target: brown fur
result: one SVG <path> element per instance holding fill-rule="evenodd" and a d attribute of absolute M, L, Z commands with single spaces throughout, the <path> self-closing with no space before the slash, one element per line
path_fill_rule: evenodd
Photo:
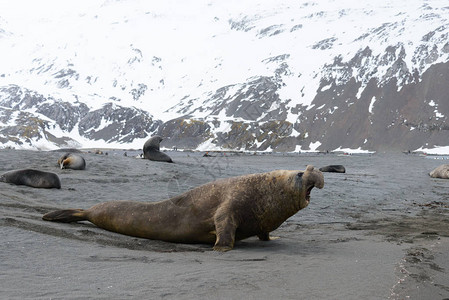
<path fill-rule="evenodd" d="M 232 250 L 235 241 L 257 235 L 262 240 L 269 240 L 269 233 L 277 228 L 288 218 L 309 204 L 310 192 L 313 187 L 323 188 L 324 180 L 322 173 L 309 165 L 305 171 L 293 171 L 281 170 L 264 173 L 246 175 L 219 180 L 211 182 L 164 201 L 145 203 L 133 201 L 113 201 L 98 204 L 86 210 L 64 210 L 49 213 L 43 216 L 44 220 L 64 222 L 87 220 L 102 228 L 127 235 L 145 238 L 184 243 L 215 243 L 214 250 L 221 251 Z"/>
<path fill-rule="evenodd" d="M 84 170 L 86 166 L 86 164 L 85 159 L 81 156 L 77 154 L 71 153 L 66 153 L 66 154 L 59 158 L 57 162 L 61 169 L 67 169 Z"/>

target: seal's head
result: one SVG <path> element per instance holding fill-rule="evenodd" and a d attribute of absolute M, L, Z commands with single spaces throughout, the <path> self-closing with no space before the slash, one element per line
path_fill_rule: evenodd
<path fill-rule="evenodd" d="M 64 161 L 66 161 L 70 154 L 71 153 L 68 153 L 59 158 L 57 162 L 61 169 L 65 168 L 64 167 L 67 163 L 68 162 L 64 163 Z"/>
<path fill-rule="evenodd" d="M 84 158 L 76 154 L 68 153 L 67 153 L 58 159 L 58 165 L 59 165 L 61 169 L 78 169 L 80 170 L 85 169 L 86 164 Z"/>
<path fill-rule="evenodd" d="M 160 150 L 160 144 L 163 139 L 161 136 L 160 136 L 157 135 L 153 136 L 145 142 L 144 146 L 143 148 L 144 152 L 151 149 L 154 150 Z"/>
<path fill-rule="evenodd" d="M 311 190 L 315 187 L 322 189 L 324 186 L 324 178 L 322 172 L 316 169 L 312 165 L 308 165 L 305 171 L 297 173 L 295 180 L 295 183 L 300 192 L 300 204 L 299 202 L 300 209 L 307 207 L 310 202 L 310 196 Z"/>
<path fill-rule="evenodd" d="M 72 160 L 70 156 L 68 157 L 67 157 L 60 162 L 60 167 L 61 169 L 65 169 L 69 167 L 67 166 L 70 166 Z"/>
<path fill-rule="evenodd" d="M 163 138 L 157 135 L 155 135 L 148 139 L 145 143 L 143 147 L 143 157 L 150 160 L 155 161 L 159 161 L 173 163 L 172 159 L 166 154 L 160 151 L 160 143 L 163 139 Z"/>

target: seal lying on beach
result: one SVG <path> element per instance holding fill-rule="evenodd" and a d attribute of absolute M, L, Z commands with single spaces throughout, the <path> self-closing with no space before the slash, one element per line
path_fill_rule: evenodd
<path fill-rule="evenodd" d="M 341 173 L 345 173 L 345 167 L 342 165 L 330 165 L 319 168 L 319 170 L 322 172 L 328 172 Z"/>
<path fill-rule="evenodd" d="M 43 220 L 61 222 L 73 222 L 87 220 L 104 229 L 127 235 L 144 238 L 161 240 L 170 242 L 215 244 L 214 251 L 227 251 L 232 249 L 235 241 L 257 235 L 260 239 L 265 241 L 269 240 L 269 233 L 277 228 L 287 219 L 303 208 L 307 207 L 310 201 L 310 193 L 313 187 L 324 188 L 324 179 L 322 173 L 309 164 L 305 171 L 280 170 L 264 173 L 246 175 L 219 180 L 202 185 L 184 193 L 166 200 L 157 202 L 115 201 L 101 203 L 86 210 L 80 209 L 72 209 L 60 210 L 48 213 L 43 216 Z"/>
<path fill-rule="evenodd" d="M 156 135 L 152 137 L 146 141 L 143 147 L 144 158 L 147 159 L 154 161 L 159 161 L 172 163 L 173 162 L 171 158 L 166 154 L 160 151 L 160 142 L 164 139 L 161 137 Z"/>
<path fill-rule="evenodd" d="M 448 164 L 444 164 L 439 166 L 429 173 L 430 177 L 435 178 L 449 179 L 449 166 Z"/>
<path fill-rule="evenodd" d="M 71 153 L 67 153 L 60 157 L 57 162 L 61 169 L 65 169 L 84 170 L 86 166 L 86 164 L 85 159 L 81 156 L 77 154 Z"/>
<path fill-rule="evenodd" d="M 40 188 L 56 188 L 60 189 L 61 185 L 59 177 L 55 173 L 47 172 L 31 169 L 23 169 L 19 170 L 15 170 L 11 171 L 5 173 L 0 176 L 0 182 L 10 183 L 18 185 L 26 185 L 31 187 Z"/>

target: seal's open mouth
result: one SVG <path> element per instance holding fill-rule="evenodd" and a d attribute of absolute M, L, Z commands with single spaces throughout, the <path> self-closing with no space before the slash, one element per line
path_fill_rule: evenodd
<path fill-rule="evenodd" d="M 308 187 L 306 191 L 306 195 L 305 198 L 307 203 L 311 202 L 310 201 L 310 195 L 311 191 L 313 188 L 313 186 L 309 186 L 311 187 Z"/>

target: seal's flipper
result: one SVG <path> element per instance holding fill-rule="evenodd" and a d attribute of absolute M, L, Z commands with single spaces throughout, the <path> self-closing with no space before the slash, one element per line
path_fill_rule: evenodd
<path fill-rule="evenodd" d="M 257 235 L 257 237 L 260 239 L 258 240 L 265 241 L 270 241 L 278 239 L 280 239 L 280 237 L 276 236 L 270 236 L 269 233 L 262 233 Z"/>
<path fill-rule="evenodd" d="M 80 221 L 87 220 L 85 216 L 85 211 L 81 209 L 66 209 L 64 210 L 59 210 L 48 213 L 43 216 L 42 219 L 48 221 L 60 222 L 67 223 Z"/>
<path fill-rule="evenodd" d="M 259 240 L 264 241 L 268 241 L 270 240 L 269 233 L 267 232 L 263 233 L 257 235 L 259 239 Z"/>
<path fill-rule="evenodd" d="M 233 249 L 234 244 L 235 240 L 235 234 L 237 226 L 234 221 L 233 217 L 229 214 L 224 214 L 216 216 L 215 218 L 216 238 L 216 242 L 213 248 L 216 251 L 225 252 Z"/>

